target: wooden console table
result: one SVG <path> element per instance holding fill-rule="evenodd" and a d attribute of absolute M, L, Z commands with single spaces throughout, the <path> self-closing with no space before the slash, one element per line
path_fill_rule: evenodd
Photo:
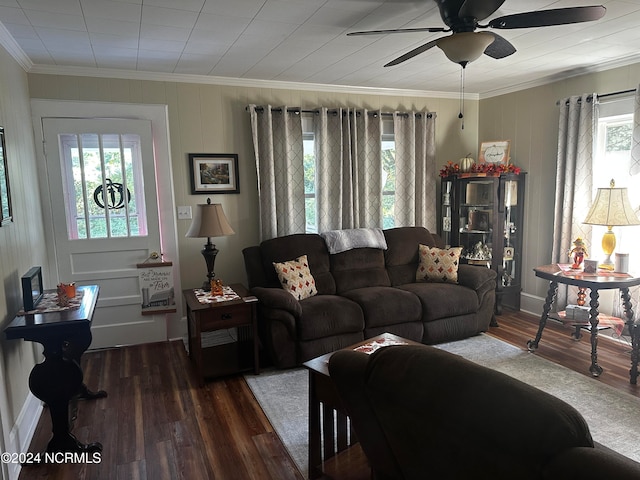
<path fill-rule="evenodd" d="M 92 338 L 90 329 L 100 287 L 94 285 L 77 287 L 82 300 L 78 308 L 55 311 L 48 311 L 17 316 L 4 330 L 7 339 L 20 339 L 39 343 L 44 346 L 44 362 L 34 365 L 29 378 L 29 385 L 31 392 L 48 406 L 52 422 L 52 436 L 47 448 L 47 452 L 96 452 L 102 450 L 102 445 L 97 442 L 85 445 L 78 441 L 71 433 L 69 406 L 71 400 L 75 398 L 93 399 L 107 396 L 105 391 L 91 392 L 83 382 L 83 374 L 80 364 L 81 356 L 91 344 Z M 50 290 L 44 293 L 56 292 Z"/>
<path fill-rule="evenodd" d="M 589 370 L 594 377 L 599 376 L 603 370 L 597 361 L 597 357 L 599 290 L 608 289 L 620 289 L 626 321 L 632 340 L 632 346 L 630 376 L 630 384 L 636 384 L 638 375 L 638 364 L 640 357 L 639 325 L 634 324 L 633 313 L 629 288 L 640 284 L 640 277 L 633 276 L 628 274 L 605 272 L 591 273 L 585 273 L 580 270 L 563 271 L 557 264 L 551 264 L 534 268 L 536 276 L 548 280 L 550 284 L 540 320 L 538 329 L 535 339 L 527 341 L 528 350 L 532 352 L 537 349 L 550 312 L 553 301 L 557 293 L 558 284 L 572 285 L 582 289 L 590 289 L 590 300 L 589 321 L 591 325 L 591 365 Z"/>

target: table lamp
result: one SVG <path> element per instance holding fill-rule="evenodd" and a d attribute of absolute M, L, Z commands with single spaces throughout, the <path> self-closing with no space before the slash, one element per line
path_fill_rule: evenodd
<path fill-rule="evenodd" d="M 614 271 L 614 266 L 611 257 L 616 245 L 616 239 L 611 227 L 615 226 L 640 225 L 640 220 L 634 211 L 628 198 L 627 188 L 615 188 L 615 182 L 612 178 L 609 188 L 598 188 L 596 197 L 586 218 L 583 223 L 586 224 L 607 226 L 608 228 L 602 239 L 602 248 L 606 258 L 599 268 Z"/>
<path fill-rule="evenodd" d="M 207 276 L 208 280 L 204 282 L 202 289 L 208 292 L 211 288 L 211 280 L 215 279 L 214 267 L 215 259 L 218 252 L 214 245 L 211 241 L 211 237 L 215 237 L 226 236 L 235 234 L 234 230 L 231 228 L 225 215 L 221 204 L 212 204 L 210 197 L 205 204 L 198 204 L 190 227 L 186 234 L 186 237 L 192 237 L 207 238 L 207 242 L 201 252 L 205 259 L 208 271 Z"/>

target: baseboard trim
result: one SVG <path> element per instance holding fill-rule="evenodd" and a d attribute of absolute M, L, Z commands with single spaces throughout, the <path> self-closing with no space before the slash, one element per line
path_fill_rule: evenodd
<path fill-rule="evenodd" d="M 43 410 L 42 402 L 29 392 L 14 426 L 11 430 L 6 448 L 7 452 L 14 453 L 24 453 L 28 451 L 30 445 Z M 9 480 L 17 480 L 21 470 L 21 465 L 17 463 L 11 463 L 8 468 Z"/>
<path fill-rule="evenodd" d="M 534 315 L 539 316 L 543 310 L 545 299 L 537 296 L 525 293 L 521 293 L 521 311 Z"/>

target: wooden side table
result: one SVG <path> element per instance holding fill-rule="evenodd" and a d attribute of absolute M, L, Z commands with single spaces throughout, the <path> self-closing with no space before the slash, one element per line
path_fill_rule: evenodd
<path fill-rule="evenodd" d="M 310 360 L 302 364 L 309 370 L 309 444 L 308 459 L 309 478 L 314 479 L 323 477 L 323 463 L 330 458 L 352 446 L 357 442 L 355 432 L 349 428 L 348 417 L 339 394 L 329 374 L 329 358 L 336 352 L 331 352 Z M 344 349 L 354 349 L 372 343 L 396 342 L 401 344 L 416 345 L 421 345 L 420 343 L 400 337 L 390 333 L 384 333 L 375 337 L 361 341 Z"/>
<path fill-rule="evenodd" d="M 591 365 L 588 370 L 596 378 L 604 371 L 597 361 L 597 352 L 599 316 L 599 290 L 610 289 L 620 289 L 624 310 L 624 314 L 632 341 L 630 383 L 635 385 L 639 374 L 638 369 L 640 358 L 640 339 L 638 327 L 634 322 L 634 316 L 629 292 L 629 288 L 640 284 L 640 276 L 620 273 L 601 271 L 592 274 L 577 270 L 563 270 L 556 264 L 534 267 L 535 275 L 550 282 L 536 337 L 527 342 L 527 347 L 530 352 L 537 350 L 558 289 L 558 284 L 564 284 L 590 290 L 590 300 L 589 321 L 591 325 Z"/>
<path fill-rule="evenodd" d="M 240 298 L 216 303 L 201 303 L 192 289 L 182 291 L 187 307 L 189 354 L 194 365 L 199 384 L 202 388 L 206 377 L 222 376 L 252 369 L 259 375 L 258 335 L 257 330 L 257 298 L 251 296 L 248 290 L 241 284 L 229 285 Z M 202 348 L 202 333 L 229 329 L 237 326 L 238 334 L 237 341 Z"/>

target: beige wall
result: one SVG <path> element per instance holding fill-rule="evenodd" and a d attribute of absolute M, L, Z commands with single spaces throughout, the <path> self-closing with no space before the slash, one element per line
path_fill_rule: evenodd
<path fill-rule="evenodd" d="M 552 240 L 559 110 L 555 102 L 568 96 L 586 93 L 598 93 L 602 94 L 636 88 L 640 80 L 640 64 L 584 75 L 514 93 L 480 100 L 479 140 L 510 139 L 512 143 L 511 161 L 528 171 L 526 188 L 523 277 L 523 309 L 539 312 L 539 298 L 546 296 L 548 284 L 536 278 L 532 270 L 535 266 L 550 263 Z"/>
<path fill-rule="evenodd" d="M 542 86 L 479 101 L 467 100 L 465 107 L 465 129 L 461 130 L 458 99 L 426 98 L 340 93 L 264 88 L 29 74 L 30 97 L 51 99 L 162 104 L 169 105 L 169 124 L 176 205 L 194 205 L 206 201 L 206 196 L 190 195 L 187 154 L 192 152 L 219 153 L 239 153 L 241 193 L 237 195 L 215 195 L 211 200 L 222 203 L 237 235 L 214 240 L 221 253 L 216 261 L 216 273 L 227 282 L 245 281 L 241 249 L 258 242 L 258 205 L 249 118 L 245 108 L 248 103 L 296 106 L 307 108 L 319 106 L 353 106 L 390 111 L 396 109 L 426 109 L 437 113 L 437 166 L 471 152 L 476 157 L 481 140 L 511 139 L 511 160 L 528 172 L 526 188 L 523 277 L 523 308 L 537 312 L 548 287 L 532 274 L 533 267 L 550 262 L 555 179 L 558 110 L 555 101 L 566 96 L 588 92 L 604 93 L 636 87 L 640 74 L 640 64 L 599 73 L 588 74 Z M 182 288 L 196 287 L 204 276 L 204 265 L 199 250 L 203 241 L 184 237 L 190 221 L 178 220 L 178 230 Z"/>
<path fill-rule="evenodd" d="M 0 325 L 2 330 L 13 319 L 16 312 L 21 308 L 22 300 L 20 277 L 32 266 L 44 264 L 43 245 L 43 227 L 37 179 L 39 173 L 36 169 L 34 144 L 32 131 L 26 73 L 7 53 L 4 49 L 0 47 L 0 125 L 5 128 L 6 144 L 14 222 L 0 228 L 0 279 L 2 283 L 0 290 Z M 39 354 L 39 347 L 35 344 L 21 340 L 5 340 L 4 334 L 0 332 L 0 417 L 2 421 L 0 430 L 4 435 L 4 443 L 0 447 L 12 448 L 10 438 L 15 436 L 13 430 L 28 393 L 28 376 Z"/>
<path fill-rule="evenodd" d="M 168 105 L 171 149 L 176 205 L 195 205 L 206 201 L 206 196 L 190 194 L 189 173 L 187 159 L 187 153 L 239 153 L 240 185 L 241 193 L 237 195 L 212 195 L 212 201 L 221 203 L 237 235 L 214 239 L 220 252 L 216 260 L 215 274 L 227 282 L 246 282 L 241 249 L 259 242 L 257 183 L 247 105 L 251 103 L 308 107 L 322 106 L 351 106 L 386 111 L 416 109 L 437 112 L 437 161 L 439 166 L 450 159 L 456 159 L 477 149 L 477 128 L 478 100 L 468 100 L 465 106 L 465 129 L 461 130 L 458 118 L 458 99 L 424 98 L 338 93 L 165 82 L 73 77 L 29 74 L 29 85 L 31 98 L 136 103 Z M 184 237 L 191 221 L 178 219 L 178 233 L 182 288 L 192 288 L 200 285 L 205 276 L 205 266 L 200 251 L 204 240 Z"/>

